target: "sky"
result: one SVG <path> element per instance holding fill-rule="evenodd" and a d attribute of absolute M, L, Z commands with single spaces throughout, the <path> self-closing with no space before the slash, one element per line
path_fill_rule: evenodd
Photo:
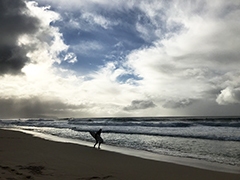
<path fill-rule="evenodd" d="M 240 116 L 240 101 L 240 1 L 232 0 L 219 0 L 213 1 L 201 0 L 62 0 L 0 0 L 0 118 L 61 117 L 119 117 L 142 116 Z"/>

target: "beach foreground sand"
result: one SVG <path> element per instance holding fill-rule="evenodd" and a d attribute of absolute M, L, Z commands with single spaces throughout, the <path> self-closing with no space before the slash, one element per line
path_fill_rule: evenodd
<path fill-rule="evenodd" d="M 112 180 L 165 180 L 240 180 L 240 174 L 235 174 L 206 170 L 169 163 L 150 160 L 134 157 L 78 145 L 67 143 L 62 143 L 49 141 L 34 137 L 20 132 L 0 130 L 0 180 L 22 180 L 26 179 L 35 180 L 95 180 L 99 179 Z"/>

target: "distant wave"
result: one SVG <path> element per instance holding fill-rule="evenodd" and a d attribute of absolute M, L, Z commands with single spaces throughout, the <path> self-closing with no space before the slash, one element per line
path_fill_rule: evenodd
<path fill-rule="evenodd" d="M 185 118 L 181 117 L 181 118 L 129 118 L 98 118 L 90 119 L 92 118 L 87 119 L 85 118 L 81 119 L 77 119 L 71 118 L 57 120 L 49 119 L 28 119 L 20 120 L 22 119 L 8 120 L 0 120 L 1 124 L 17 125 L 24 126 L 30 125 L 37 126 L 47 126 L 52 127 L 57 126 L 61 126 L 64 124 L 65 126 L 69 125 L 98 126 L 134 126 L 157 127 L 184 127 L 200 126 L 223 127 L 240 127 L 240 118 Z"/>
<path fill-rule="evenodd" d="M 198 134 L 188 134 L 174 133 L 170 133 L 152 132 L 134 131 L 129 131 L 121 129 L 122 130 L 104 130 L 103 133 L 116 134 L 121 134 L 130 135 L 128 134 L 137 135 L 155 136 L 172 137 L 189 138 L 202 139 L 213 140 L 230 141 L 240 141 L 240 134 L 237 136 L 217 136 L 214 134 L 211 135 L 207 134 L 202 134 L 204 135 Z M 87 132 L 90 130 L 86 129 L 79 129 L 74 127 L 72 130 L 82 132 Z"/>
<path fill-rule="evenodd" d="M 160 121 L 160 122 L 156 120 L 154 121 L 142 121 L 144 120 L 138 121 L 134 120 L 134 121 L 127 119 L 129 120 L 124 120 L 124 122 L 123 119 L 117 121 L 109 120 L 102 120 L 86 121 L 76 120 L 72 120 L 68 122 L 69 124 L 78 125 L 98 126 L 137 126 L 156 127 L 183 127 L 200 126 L 225 127 L 240 127 L 240 122 L 239 118 L 238 120 L 227 122 L 225 119 L 223 122 L 213 121 L 195 121 L 197 122 L 191 121 L 172 121 L 171 122 L 165 121 Z"/>
<path fill-rule="evenodd" d="M 51 119 L 26 119 L 4 120 L 0 120 L 0 125 L 5 126 L 37 127 L 47 127 L 63 129 L 71 129 L 75 131 L 82 132 L 86 132 L 90 130 L 95 130 L 99 128 L 104 128 L 104 133 L 127 134 L 133 134 L 153 136 L 162 136 L 173 137 L 192 138 L 227 141 L 240 141 L 240 119 L 238 118 L 194 118 L 196 119 L 190 118 L 189 119 L 181 117 L 182 118 L 168 118 L 168 120 L 165 118 L 96 118 L 92 119 L 88 118 L 82 119 L 77 119 L 71 118 L 55 120 Z M 238 134 L 228 133 L 223 135 L 221 131 L 226 128 L 236 128 Z M 196 130 L 206 131 L 206 133 L 199 132 Z M 212 130 L 217 131 L 217 132 L 212 133 Z"/>

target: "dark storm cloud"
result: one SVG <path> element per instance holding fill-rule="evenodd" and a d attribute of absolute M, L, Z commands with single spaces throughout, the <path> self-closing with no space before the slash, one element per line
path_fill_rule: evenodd
<path fill-rule="evenodd" d="M 18 45 L 18 37 L 24 34 L 29 34 L 33 33 L 37 31 L 38 27 L 39 20 L 31 16 L 27 13 L 28 9 L 25 4 L 23 0 L 0 0 L 0 57 L 0 75 L 7 74 L 5 73 L 12 74 L 17 74 L 21 73 L 21 70 L 24 66 L 29 60 L 27 56 L 28 48 L 23 46 Z"/>
<path fill-rule="evenodd" d="M 125 108 L 123 109 L 127 111 L 134 110 L 142 109 L 153 108 L 157 106 L 151 101 L 147 100 L 146 100 L 133 100 L 130 106 L 123 107 Z"/>
<path fill-rule="evenodd" d="M 56 116 L 60 117 L 67 116 L 71 117 L 76 116 L 83 115 L 87 116 L 88 114 L 84 112 L 84 109 L 88 106 L 84 105 L 73 105 L 67 104 L 59 100 L 44 100 L 40 98 L 36 97 L 34 97 L 30 99 L 5 99 L 1 98 L 0 101 L 0 119 L 3 118 L 27 118 L 32 117 L 30 118 L 39 117 L 51 117 Z"/>

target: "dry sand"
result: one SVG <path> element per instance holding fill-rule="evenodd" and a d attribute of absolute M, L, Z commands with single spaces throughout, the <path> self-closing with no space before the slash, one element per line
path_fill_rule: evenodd
<path fill-rule="evenodd" d="M 27 179 L 34 180 L 96 180 L 100 179 L 109 180 L 162 180 L 240 180 L 240 174 L 235 174 L 206 170 L 175 164 L 144 159 L 96 149 L 75 144 L 54 142 L 41 139 L 19 132 L 0 130 L 0 180 L 23 180 Z"/>

